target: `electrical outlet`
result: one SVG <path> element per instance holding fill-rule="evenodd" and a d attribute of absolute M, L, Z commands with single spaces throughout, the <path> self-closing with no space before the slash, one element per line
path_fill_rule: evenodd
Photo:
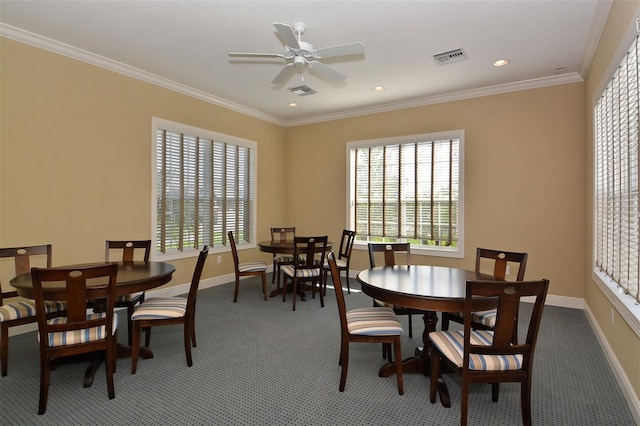
<path fill-rule="evenodd" d="M 217 263 L 220 264 L 222 263 L 221 256 L 222 255 L 218 255 L 217 258 Z"/>

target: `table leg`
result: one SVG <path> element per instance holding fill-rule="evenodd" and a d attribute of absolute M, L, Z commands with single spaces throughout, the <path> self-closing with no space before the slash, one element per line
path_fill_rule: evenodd
<path fill-rule="evenodd" d="M 432 311 L 425 311 L 423 315 L 423 319 L 425 327 L 422 336 L 423 344 L 422 348 L 418 347 L 415 351 L 415 356 L 403 360 L 403 373 L 420 373 L 426 376 L 430 375 L 431 368 L 430 361 L 430 348 L 429 333 L 436 330 L 438 320 L 436 312 Z M 442 405 L 445 407 L 450 407 L 450 400 L 448 390 L 442 377 L 438 377 L 438 391 Z M 379 377 L 387 377 L 395 373 L 395 363 L 387 363 L 380 368 Z"/>

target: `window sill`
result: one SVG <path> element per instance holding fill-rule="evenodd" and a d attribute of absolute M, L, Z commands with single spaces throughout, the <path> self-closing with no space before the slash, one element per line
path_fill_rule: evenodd
<path fill-rule="evenodd" d="M 594 270 L 592 275 L 593 279 L 598 286 L 635 333 L 640 337 L 640 305 L 636 304 L 633 298 L 625 295 L 611 279 L 597 270 Z"/>
<path fill-rule="evenodd" d="M 463 258 L 464 256 L 463 252 L 461 247 L 451 248 L 452 249 L 442 248 L 432 248 L 424 246 L 419 246 L 411 245 L 411 255 L 442 257 L 455 258 Z M 353 246 L 354 249 L 368 251 L 368 244 L 355 242 Z"/>

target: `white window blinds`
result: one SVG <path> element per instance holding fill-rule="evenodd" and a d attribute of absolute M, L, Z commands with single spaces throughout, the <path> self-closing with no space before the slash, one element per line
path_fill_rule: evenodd
<path fill-rule="evenodd" d="M 638 141 L 639 107 L 639 73 L 638 40 L 637 36 L 630 49 L 597 104 L 595 110 L 596 167 L 595 174 L 595 259 L 596 267 L 614 281 L 624 293 L 634 298 L 637 304 L 639 300 L 639 252 L 640 246 L 638 188 L 638 166 L 639 162 Z"/>
<path fill-rule="evenodd" d="M 156 200 L 157 206 L 156 235 L 156 250 L 161 253 L 180 252 L 199 249 L 204 244 L 214 247 L 226 244 L 226 233 L 231 230 L 239 241 L 252 241 L 254 222 L 254 192 L 255 148 L 199 136 L 196 129 L 188 129 L 190 133 L 159 127 L 156 132 Z"/>
<path fill-rule="evenodd" d="M 456 247 L 459 241 L 460 195 L 460 149 L 461 143 L 459 138 L 431 139 L 425 135 L 418 137 L 411 137 L 409 141 L 366 144 L 350 148 L 350 225 L 360 241 L 410 241 L 413 245 L 424 246 Z"/>

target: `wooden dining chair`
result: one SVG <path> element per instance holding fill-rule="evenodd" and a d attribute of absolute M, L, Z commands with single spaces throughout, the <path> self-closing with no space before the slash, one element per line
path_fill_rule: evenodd
<path fill-rule="evenodd" d="M 506 280 L 508 264 L 517 265 L 518 269 L 515 281 L 523 281 L 524 279 L 528 256 L 528 253 L 502 251 L 482 248 L 477 248 L 476 254 L 475 271 L 479 273 L 485 270 L 498 279 L 502 280 Z M 474 312 L 473 311 L 471 319 L 473 329 L 488 330 L 492 330 L 495 324 L 496 316 L 496 309 Z M 443 312 L 441 329 L 447 331 L 451 320 L 460 324 L 464 324 L 464 316 L 460 313 Z M 514 341 L 517 341 L 517 326 L 514 330 Z"/>
<path fill-rule="evenodd" d="M 322 265 L 324 264 L 328 240 L 328 236 L 322 236 L 300 237 L 296 236 L 294 239 L 294 259 L 298 260 L 291 265 L 284 265 L 282 269 L 284 274 L 282 292 L 283 298 L 283 302 L 286 301 L 287 285 L 287 280 L 291 280 L 292 288 L 293 310 L 296 311 L 296 301 L 299 289 L 303 295 L 304 289 L 297 287 L 301 284 L 310 282 L 312 287 L 312 294 L 315 299 L 315 286 L 318 285 L 318 290 L 320 297 L 321 307 L 324 307 L 324 298 L 322 290 Z"/>
<path fill-rule="evenodd" d="M 6 377 L 8 370 L 9 328 L 16 326 L 37 322 L 35 300 L 20 298 L 15 290 L 13 291 L 0 291 L 0 345 L 1 375 Z M 30 272 L 32 259 L 47 267 L 52 267 L 52 247 L 50 243 L 46 245 L 28 246 L 8 248 L 0 248 L 0 259 L 13 259 L 13 277 Z M 66 304 L 62 301 L 45 301 L 45 307 L 48 319 L 65 315 Z"/>
<path fill-rule="evenodd" d="M 113 375 L 116 367 L 116 349 L 118 316 L 114 314 L 115 289 L 117 281 L 117 264 L 111 263 L 95 266 L 84 266 L 57 268 L 32 268 L 31 274 L 37 314 L 40 354 L 40 391 L 38 415 L 46 412 L 52 360 L 64 357 L 101 351 L 105 354 L 106 374 L 109 399 L 115 398 Z M 66 316 L 49 319 L 47 303 L 44 299 L 43 287 L 60 285 L 61 282 L 66 288 Z M 86 306 L 90 289 L 92 299 L 105 299 L 104 311 L 97 313 L 87 313 Z M 87 284 L 88 279 L 103 284 L 98 291 L 93 283 L 89 290 Z"/>
<path fill-rule="evenodd" d="M 410 243 L 369 243 L 368 247 L 370 266 L 373 269 L 376 265 L 376 253 L 383 253 L 384 266 L 393 266 L 397 264 L 396 257 L 402 257 L 407 265 L 411 265 L 411 256 Z M 400 306 L 374 299 L 374 306 L 386 306 L 392 308 L 396 315 L 407 315 L 408 321 L 408 334 L 411 339 L 412 336 L 412 314 L 422 314 L 425 312 L 418 310 Z"/>
<path fill-rule="evenodd" d="M 122 262 L 130 262 L 136 260 L 140 260 L 145 262 L 149 261 L 151 246 L 151 240 L 123 240 L 119 241 L 113 240 L 106 240 L 105 245 L 105 262 L 116 261 L 114 255 L 121 255 Z M 125 307 L 127 310 L 127 320 L 128 342 L 130 347 L 132 343 L 133 325 L 131 318 L 136 306 L 143 302 L 145 298 L 145 291 L 134 294 L 128 294 L 116 296 L 115 305 L 116 308 Z"/>
<path fill-rule="evenodd" d="M 238 298 L 240 282 L 241 277 L 259 276 L 261 278 L 264 301 L 268 300 L 267 299 L 266 274 L 267 267 L 265 262 L 261 261 L 248 262 L 240 263 L 235 240 L 232 231 L 228 231 L 228 236 L 234 261 L 235 275 L 234 303 L 236 303 Z"/>
<path fill-rule="evenodd" d="M 350 262 L 353 245 L 355 238 L 356 232 L 351 230 L 343 229 L 338 255 L 336 261 L 339 271 L 346 271 L 346 281 L 348 294 L 350 294 L 349 276 Z M 326 289 L 328 273 L 330 272 L 327 260 L 325 260 L 323 267 L 323 278 L 322 282 L 323 286 L 323 295 L 326 294 Z"/>
<path fill-rule="evenodd" d="M 187 298 L 179 296 L 171 297 L 152 297 L 147 299 L 136 308 L 132 317 L 134 325 L 133 334 L 131 374 L 136 374 L 139 353 L 141 329 L 145 331 L 145 347 L 149 349 L 150 343 L 151 327 L 182 324 L 184 345 L 188 368 L 193 365 L 191 348 L 197 346 L 195 334 L 195 310 L 198 289 L 205 263 L 208 256 L 209 248 L 205 245 L 199 254 L 194 271 Z"/>
<path fill-rule="evenodd" d="M 277 288 L 280 288 L 281 276 L 281 269 L 282 265 L 293 264 L 293 255 L 285 253 L 273 253 L 273 267 L 272 284 L 277 278 Z M 274 242 L 286 242 L 288 241 L 293 242 L 295 235 L 295 227 L 271 227 L 271 240 Z"/>
<path fill-rule="evenodd" d="M 492 384 L 492 401 L 498 402 L 498 383 L 503 382 L 521 382 L 521 412 L 524 425 L 531 425 L 531 389 L 533 361 L 535 348 L 543 310 L 549 284 L 547 279 L 525 282 L 483 281 L 467 281 L 463 330 L 430 332 L 431 360 L 430 401 L 435 404 L 441 361 L 462 378 L 461 391 L 461 425 L 467 425 L 469 390 L 470 383 L 480 382 Z M 473 330 L 472 314 L 473 310 L 473 299 L 479 297 L 498 299 L 494 330 Z M 535 298 L 532 314 L 528 323 L 526 340 L 522 343 L 513 342 L 514 328 L 519 327 L 517 322 L 520 300 L 524 297 Z"/>
<path fill-rule="evenodd" d="M 399 395 L 403 395 L 403 374 L 401 346 L 401 337 L 404 331 L 392 309 L 385 307 L 358 308 L 347 311 L 339 270 L 334 253 L 330 252 L 328 256 L 328 262 L 336 295 L 341 329 L 341 341 L 339 363 L 341 367 L 341 374 L 339 388 L 340 393 L 344 391 L 347 377 L 349 358 L 349 346 L 350 342 L 381 343 L 385 345 L 392 345 L 395 353 L 395 370 Z"/>

